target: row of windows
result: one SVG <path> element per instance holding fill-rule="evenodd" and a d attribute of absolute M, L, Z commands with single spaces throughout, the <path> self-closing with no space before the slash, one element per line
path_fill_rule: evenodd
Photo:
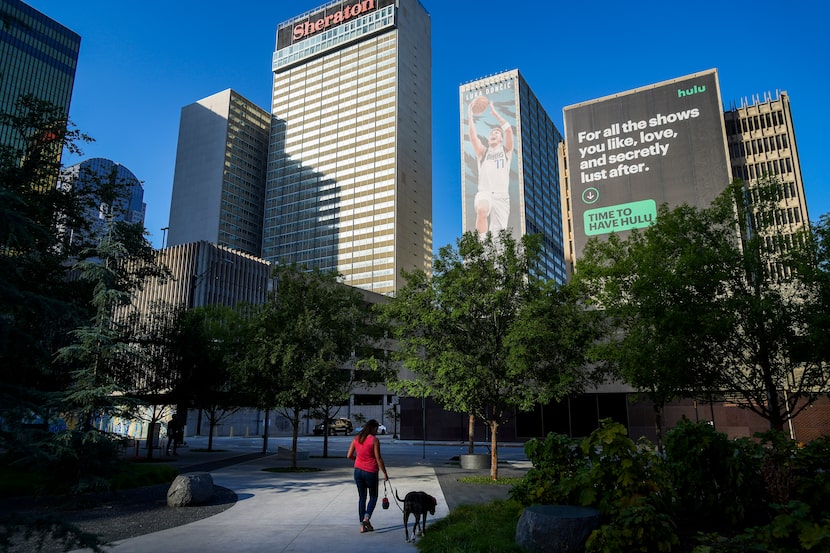
<path fill-rule="evenodd" d="M 795 225 L 802 223 L 800 211 L 798 208 L 782 208 L 778 209 L 772 209 L 762 212 L 752 214 L 753 223 L 756 229 L 764 230 L 772 226 Z"/>
<path fill-rule="evenodd" d="M 745 181 L 752 181 L 770 176 L 785 175 L 793 173 L 793 167 L 790 157 L 779 160 L 777 159 L 764 162 L 741 165 L 733 167 L 733 173 L 735 177 Z"/>
<path fill-rule="evenodd" d="M 774 110 L 776 111 L 749 116 L 742 116 L 740 115 L 736 118 L 727 118 L 726 123 L 727 134 L 732 135 L 774 128 L 786 124 L 783 111 Z"/>
<path fill-rule="evenodd" d="M 729 148 L 731 157 L 745 157 L 749 155 L 757 155 L 775 152 L 779 152 L 789 149 L 788 138 L 786 134 L 775 134 L 777 135 L 767 137 L 749 140 L 730 143 Z"/>
<path fill-rule="evenodd" d="M 303 83 L 315 80 L 325 80 L 329 82 L 333 80 L 347 81 L 353 78 L 361 78 L 354 73 L 359 69 L 365 72 L 376 65 L 393 64 L 397 54 L 396 41 L 393 36 L 370 40 L 329 55 L 312 62 L 297 67 L 287 72 L 278 74 L 274 82 L 275 98 L 280 90 L 290 92 L 291 97 L 296 97 L 300 90 L 291 90 L 291 83 Z M 342 79 L 346 74 L 350 79 Z"/>

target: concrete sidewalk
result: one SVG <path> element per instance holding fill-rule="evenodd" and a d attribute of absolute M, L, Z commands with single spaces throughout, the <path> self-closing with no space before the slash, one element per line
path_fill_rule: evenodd
<path fill-rule="evenodd" d="M 140 553 L 160 551 L 173 553 L 250 552 L 317 552 L 358 553 L 417 551 L 413 544 L 405 543 L 401 507 L 391 494 L 394 488 L 402 498 L 408 491 L 421 490 L 437 498 L 436 516 L 428 515 L 427 528 L 436 520 L 447 515 L 450 508 L 442 490 L 435 464 L 451 457 L 456 449 L 430 444 L 430 456 L 424 444 L 422 459 L 412 453 L 421 453 L 421 445 L 391 444 L 386 437 L 382 443 L 383 454 L 390 477 L 389 486 L 390 509 L 382 510 L 380 500 L 372 518 L 374 532 L 360 534 L 357 510 L 357 493 L 353 478 L 352 462 L 344 457 L 349 440 L 331 440 L 329 458 L 314 457 L 297 464 L 324 469 L 316 472 L 265 472 L 264 468 L 290 465 L 289 461 L 275 455 L 256 456 L 251 460 L 222 467 L 223 463 L 249 458 L 257 442 L 225 441 L 214 443 L 214 448 L 234 447 L 227 444 L 246 444 L 220 452 L 202 453 L 193 450 L 203 446 L 199 440 L 189 439 L 189 448 L 183 448 L 175 462 L 180 468 L 221 466 L 215 470 L 210 470 L 215 484 L 233 490 L 239 499 L 235 505 L 220 514 L 189 524 L 117 542 L 107 550 L 116 553 Z M 504 488 L 486 491 L 491 494 L 506 495 L 507 488 L 502 486 L 478 486 L 478 488 Z M 447 479 L 447 468 L 438 467 Z M 414 521 L 410 517 L 410 533 Z M 380 498 L 384 493 L 381 482 Z"/>

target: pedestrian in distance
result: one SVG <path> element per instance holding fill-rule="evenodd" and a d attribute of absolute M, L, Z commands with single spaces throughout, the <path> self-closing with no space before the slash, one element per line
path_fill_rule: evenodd
<path fill-rule="evenodd" d="M 384 473 L 384 481 L 388 481 L 388 474 L 380 450 L 380 442 L 377 437 L 379 424 L 377 420 L 371 418 L 351 442 L 346 456 L 354 461 L 354 478 L 358 492 L 358 511 L 361 533 L 373 531 L 370 520 L 378 500 L 379 471 Z"/>
<path fill-rule="evenodd" d="M 171 417 L 167 424 L 167 433 L 168 439 L 166 449 L 166 454 L 170 456 L 170 450 L 172 445 L 173 455 L 177 455 L 177 449 L 183 440 L 183 426 L 177 413 L 174 413 Z"/>

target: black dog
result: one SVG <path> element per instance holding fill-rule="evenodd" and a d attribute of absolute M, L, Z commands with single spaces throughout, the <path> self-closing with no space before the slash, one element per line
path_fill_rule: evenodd
<path fill-rule="evenodd" d="M 410 514 L 414 515 L 415 519 L 413 527 L 412 540 L 414 543 L 417 529 L 420 528 L 420 534 L 424 536 L 427 511 L 434 516 L 437 503 L 436 498 L 422 491 L 415 491 L 407 493 L 403 500 L 399 497 L 395 489 L 395 495 L 398 501 L 403 501 L 403 517 L 406 541 L 409 542 L 408 521 Z"/>

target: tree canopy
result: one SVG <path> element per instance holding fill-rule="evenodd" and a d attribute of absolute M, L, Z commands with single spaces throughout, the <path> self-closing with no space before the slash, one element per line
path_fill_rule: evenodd
<path fill-rule="evenodd" d="M 413 396 L 432 397 L 448 410 L 474 415 L 489 427 L 491 439 L 491 477 L 496 480 L 498 458 L 497 437 L 500 426 L 512 419 L 517 409 L 528 410 L 536 405 L 581 390 L 590 375 L 586 368 L 585 353 L 597 335 L 593 313 L 574 307 L 572 294 L 553 283 L 543 281 L 534 274 L 539 252 L 539 238 L 525 235 L 519 243 L 507 231 L 480 241 L 476 233 L 467 233 L 457 241 L 457 247 L 443 247 L 434 261 L 432 276 L 419 271 L 405 273 L 406 283 L 394 299 L 379 308 L 400 344 L 395 355 L 414 376 L 391 384 L 394 388 Z"/>
<path fill-rule="evenodd" d="M 830 375 L 825 357 L 803 355 L 802 349 L 813 350 L 818 343 L 812 338 L 827 335 L 826 316 L 815 309 L 815 300 L 825 293 L 814 263 L 802 262 L 800 268 L 793 255 L 771 247 L 781 235 L 768 217 L 776 208 L 781 184 L 773 179 L 749 187 L 740 181 L 731 185 L 708 209 L 682 205 L 672 209 L 662 207 L 655 223 L 646 229 L 633 231 L 625 240 L 613 235 L 606 241 L 591 239 L 577 265 L 575 283 L 587 303 L 603 311 L 615 328 L 599 355 L 612 362 L 616 376 L 648 394 L 659 411 L 666 402 L 680 397 L 725 398 L 735 401 L 768 420 L 778 430 L 819 394 L 827 392 Z M 802 245 L 810 240 L 795 240 L 789 252 L 803 252 Z M 798 255 L 803 262 L 810 256 Z"/>

